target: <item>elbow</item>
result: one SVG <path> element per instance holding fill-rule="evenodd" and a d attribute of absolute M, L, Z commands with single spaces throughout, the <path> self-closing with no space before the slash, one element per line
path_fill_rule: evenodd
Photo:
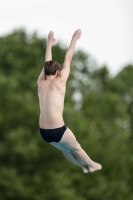
<path fill-rule="evenodd" d="M 72 58 L 72 55 L 71 54 L 67 52 L 65 56 L 65 58 L 71 62 Z"/>

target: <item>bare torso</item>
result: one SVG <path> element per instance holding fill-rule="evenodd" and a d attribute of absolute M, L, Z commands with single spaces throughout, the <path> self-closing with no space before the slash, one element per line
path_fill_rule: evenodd
<path fill-rule="evenodd" d="M 64 125 L 63 116 L 62 117 L 64 106 L 64 99 L 65 95 L 66 85 L 65 83 L 60 81 L 60 77 L 59 77 L 55 79 L 50 79 L 50 78 L 43 81 L 38 84 L 38 92 L 40 109 L 40 113 L 39 124 L 40 128 L 49 129 L 56 128 L 60 127 Z"/>

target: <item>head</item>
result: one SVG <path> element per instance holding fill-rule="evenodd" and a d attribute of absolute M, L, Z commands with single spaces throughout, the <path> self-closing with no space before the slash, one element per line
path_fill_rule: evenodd
<path fill-rule="evenodd" d="M 46 76 L 54 75 L 58 74 L 57 75 L 60 73 L 61 67 L 59 63 L 55 61 L 51 60 L 52 61 L 46 61 L 44 64 L 44 71 Z"/>

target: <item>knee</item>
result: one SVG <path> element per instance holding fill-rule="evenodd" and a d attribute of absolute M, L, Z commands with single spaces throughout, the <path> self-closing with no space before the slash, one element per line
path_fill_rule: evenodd
<path fill-rule="evenodd" d="M 74 145 L 73 153 L 79 151 L 80 151 L 81 147 L 81 145 L 77 142 L 75 146 Z"/>

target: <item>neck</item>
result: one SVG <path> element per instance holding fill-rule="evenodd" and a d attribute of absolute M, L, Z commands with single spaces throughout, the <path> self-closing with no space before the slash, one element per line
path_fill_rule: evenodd
<path fill-rule="evenodd" d="M 49 80 L 53 80 L 58 77 L 56 76 L 58 75 L 49 75 L 51 76 L 46 76 L 46 79 Z"/>

